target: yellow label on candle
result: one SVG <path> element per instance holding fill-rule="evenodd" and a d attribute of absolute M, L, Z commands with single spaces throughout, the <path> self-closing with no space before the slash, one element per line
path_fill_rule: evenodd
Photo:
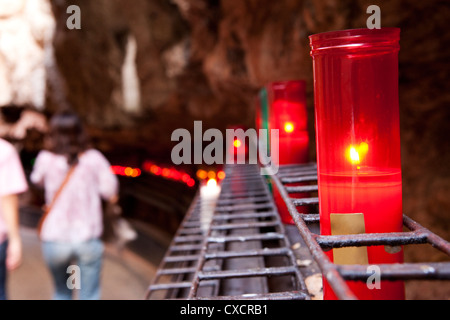
<path fill-rule="evenodd" d="M 365 233 L 365 228 L 364 215 L 360 213 L 334 214 L 333 212 L 330 216 L 331 235 L 337 235 L 360 234 Z M 343 248 L 333 249 L 333 259 L 335 264 L 368 264 L 368 260 L 367 247 L 347 247 Z"/>

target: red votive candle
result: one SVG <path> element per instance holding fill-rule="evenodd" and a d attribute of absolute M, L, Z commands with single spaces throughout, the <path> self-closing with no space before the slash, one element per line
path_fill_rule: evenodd
<path fill-rule="evenodd" d="M 270 130 L 275 129 L 279 130 L 279 146 L 278 151 L 279 165 L 298 164 L 303 164 L 309 162 L 309 140 L 307 120 L 306 95 L 306 85 L 305 81 L 299 80 L 273 82 L 266 86 L 269 106 L 269 114 Z M 278 190 L 274 186 L 274 199 L 278 209 L 282 222 L 289 224 L 294 224 L 293 220 L 279 194 Z M 300 198 L 307 195 L 298 193 L 289 195 L 293 198 Z M 307 207 L 298 207 L 297 210 L 301 213 L 306 213 Z M 271 153 L 277 150 L 271 149 Z"/>
<path fill-rule="evenodd" d="M 267 89 L 269 108 L 270 129 L 279 129 L 279 165 L 290 164 L 299 164 L 308 162 L 309 140 L 307 128 L 306 91 L 306 85 L 305 81 L 297 80 L 291 81 L 275 82 L 268 84 Z"/>
<path fill-rule="evenodd" d="M 402 232 L 402 189 L 399 122 L 398 85 L 398 58 L 400 30 L 396 28 L 384 28 L 382 29 L 356 29 L 323 33 L 310 36 L 313 62 L 315 99 L 317 155 L 321 235 L 398 232 Z M 337 264 L 364 264 L 403 263 L 403 251 L 402 247 L 371 246 L 334 249 L 328 252 L 328 257 Z M 400 281 L 381 281 L 379 288 L 371 288 L 364 282 L 348 282 L 349 286 L 359 299 L 404 299 L 404 284 Z M 336 299 L 330 286 L 324 280 L 324 299 Z"/>

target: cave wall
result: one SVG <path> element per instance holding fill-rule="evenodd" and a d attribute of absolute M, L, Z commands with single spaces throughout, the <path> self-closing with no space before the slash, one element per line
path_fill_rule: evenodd
<path fill-rule="evenodd" d="M 194 120 L 203 120 L 206 126 L 224 129 L 226 125 L 241 123 L 251 127 L 254 122 L 254 96 L 261 86 L 271 81 L 299 78 L 307 80 L 307 88 L 310 134 L 314 136 L 314 121 L 312 63 L 309 53 L 308 35 L 321 32 L 349 28 L 362 28 L 366 26 L 366 8 L 372 4 L 380 5 L 382 27 L 401 27 L 401 49 L 399 58 L 401 131 L 404 191 L 404 212 L 441 235 L 448 237 L 450 204 L 450 143 L 448 138 L 450 118 L 450 91 L 448 78 L 450 53 L 450 33 L 448 26 L 450 7 L 445 0 L 416 1 L 410 0 L 381 1 L 369 0 L 279 0 L 275 1 L 247 0 L 135 0 L 131 1 L 121 0 L 51 0 L 57 26 L 54 40 L 56 60 L 65 83 L 68 100 L 90 125 L 92 133 L 100 137 L 105 148 L 111 148 L 123 142 L 139 145 L 155 155 L 170 154 L 170 133 L 176 128 L 192 128 Z M 139 113 L 127 113 L 123 108 L 120 72 L 124 57 L 124 38 L 129 32 L 135 36 L 138 47 L 136 63 L 139 76 L 142 101 Z M 82 30 L 68 30 L 65 25 L 68 16 L 64 9 L 73 2 L 80 6 L 82 14 Z M 48 107 L 53 110 L 59 107 L 49 97 Z M 311 144 L 311 156 L 315 155 L 315 145 Z"/>
<path fill-rule="evenodd" d="M 47 58 L 46 45 L 51 43 L 54 26 L 53 15 L 48 1 L 44 0 L 27 1 L 23 0 L 0 0 L 0 106 L 13 105 L 28 105 L 40 110 L 44 107 L 46 79 L 46 66 L 49 62 Z"/>

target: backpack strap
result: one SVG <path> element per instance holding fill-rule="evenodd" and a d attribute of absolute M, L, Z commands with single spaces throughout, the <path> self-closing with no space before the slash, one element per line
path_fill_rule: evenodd
<path fill-rule="evenodd" d="M 71 166 L 59 188 L 55 194 L 54 198 L 49 206 L 45 206 L 44 212 L 39 222 L 37 230 L 38 230 L 38 234 L 40 234 L 44 222 L 50 212 L 54 206 L 58 198 L 69 181 L 74 171 L 75 171 L 76 165 L 72 165 L 74 166 Z"/>

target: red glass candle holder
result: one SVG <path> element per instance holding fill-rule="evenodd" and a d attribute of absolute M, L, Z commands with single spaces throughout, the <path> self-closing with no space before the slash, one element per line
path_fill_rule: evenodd
<path fill-rule="evenodd" d="M 292 81 L 276 82 L 270 83 L 267 87 L 268 102 L 270 107 L 269 114 L 270 129 L 279 129 L 279 164 L 298 164 L 308 162 L 309 138 L 307 128 L 306 91 L 306 85 L 305 81 L 297 80 Z"/>
<path fill-rule="evenodd" d="M 398 58 L 400 30 L 396 28 L 373 29 L 357 29 L 323 33 L 310 36 L 313 62 L 315 100 L 317 154 L 321 235 L 359 233 L 402 232 L 402 189 L 399 122 L 398 85 Z M 399 263 L 403 262 L 403 251 L 401 247 L 370 246 L 370 247 L 333 249 L 327 253 L 331 260 L 339 264 L 366 264 Z M 359 299 L 404 299 L 404 284 L 400 281 L 381 281 L 380 289 L 372 289 L 364 282 L 347 282 Z M 334 299 L 335 295 L 325 280 L 324 285 L 324 299 Z"/>
<path fill-rule="evenodd" d="M 299 80 L 275 82 L 266 85 L 269 109 L 269 116 L 270 130 L 274 129 L 279 130 L 279 148 L 270 151 L 274 152 L 278 149 L 278 153 L 279 165 L 296 164 L 301 164 L 309 162 L 309 140 L 307 120 L 306 95 L 306 85 L 305 81 Z M 293 224 L 294 222 L 287 209 L 278 191 L 275 187 L 273 191 L 275 201 L 282 221 L 288 224 Z M 302 213 L 307 213 L 307 207 L 297 207 L 298 211 Z M 305 194 L 292 194 L 291 197 L 296 198 L 300 198 L 305 196 Z M 272 159 L 277 158 L 272 155 Z"/>

